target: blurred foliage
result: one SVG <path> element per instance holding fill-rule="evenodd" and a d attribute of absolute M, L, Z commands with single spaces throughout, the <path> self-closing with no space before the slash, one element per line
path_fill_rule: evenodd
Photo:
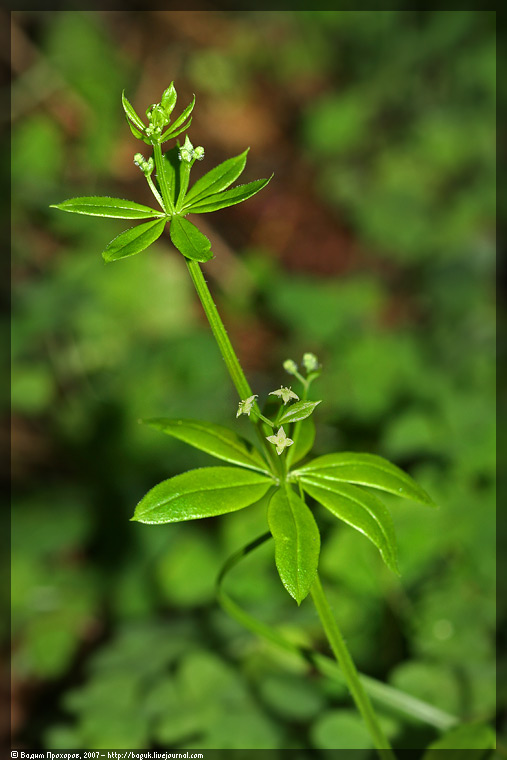
<path fill-rule="evenodd" d="M 103 247 L 124 225 L 55 213 L 47 205 L 73 195 L 98 193 L 148 200 L 131 160 L 136 149 L 121 112 L 120 93 L 126 87 L 136 105 L 153 102 L 166 78 L 178 80 L 178 90 L 199 95 L 192 135 L 220 160 L 251 144 L 249 179 L 275 169 L 275 178 L 262 198 L 217 214 L 209 231 L 218 256 L 205 270 L 255 391 L 264 394 L 284 381 L 280 362 L 311 349 L 323 362 L 316 452 L 340 449 L 379 452 L 407 468 L 442 507 L 430 515 L 413 505 L 390 502 L 399 540 L 402 580 L 392 577 L 362 537 L 317 512 L 325 534 L 320 570 L 358 667 L 469 721 L 490 719 L 495 715 L 494 662 L 494 191 L 495 15 L 490 11 L 303 11 L 13 12 L 13 239 L 12 411 L 14 476 L 12 603 L 15 728 L 19 745 L 34 748 L 176 747 L 231 748 L 360 748 L 368 755 L 369 741 L 342 688 L 237 627 L 214 604 L 214 580 L 223 558 L 266 529 L 263 505 L 213 521 L 153 528 L 128 522 L 138 499 L 153 483 L 209 460 L 137 423 L 138 418 L 158 415 L 198 417 L 233 426 L 237 400 L 200 312 L 182 260 L 162 237 L 152 253 L 105 267 L 99 257 Z M 268 545 L 235 570 L 229 589 L 253 614 L 314 646 L 325 646 L 309 601 L 297 610 L 280 591 Z M 439 739 L 436 731 L 384 714 L 385 728 L 397 747 L 422 748 Z M 339 241 L 353 240 L 357 256 L 348 259 Z M 295 253 L 304 246 L 305 264 Z"/>

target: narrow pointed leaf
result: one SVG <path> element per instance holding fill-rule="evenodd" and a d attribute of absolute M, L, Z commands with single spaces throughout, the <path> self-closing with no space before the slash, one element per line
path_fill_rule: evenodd
<path fill-rule="evenodd" d="M 164 154 L 164 159 L 162 164 L 163 170 L 165 173 L 167 184 L 170 190 L 171 199 L 174 205 L 179 194 L 181 161 L 179 159 L 179 150 L 177 146 L 175 146 Z"/>
<path fill-rule="evenodd" d="M 125 95 L 124 90 L 122 93 L 122 104 L 126 115 L 128 120 L 132 121 L 135 126 L 142 131 L 145 129 L 145 126 Z"/>
<path fill-rule="evenodd" d="M 160 102 L 162 107 L 165 111 L 168 117 L 172 113 L 177 101 L 177 95 L 175 87 L 172 81 L 170 85 L 163 93 Z"/>
<path fill-rule="evenodd" d="M 202 198 L 222 191 L 229 187 L 241 174 L 245 167 L 249 148 L 238 156 L 228 159 L 211 170 L 198 180 L 195 183 L 188 192 L 185 198 L 185 205 L 189 205 L 190 202 L 195 203 Z"/>
<path fill-rule="evenodd" d="M 169 129 L 160 137 L 159 142 L 162 143 L 168 140 L 176 137 L 183 132 L 189 129 L 192 122 L 192 118 L 190 118 L 189 121 L 178 129 L 174 125 Z"/>
<path fill-rule="evenodd" d="M 145 219 L 163 216 L 163 212 L 137 203 L 129 200 L 109 197 L 79 197 L 66 200 L 59 204 L 52 204 L 52 207 L 69 212 L 95 216 L 128 219 Z"/>
<path fill-rule="evenodd" d="M 295 429 L 292 435 L 294 443 L 287 451 L 286 460 L 288 467 L 302 459 L 312 449 L 315 439 L 315 424 L 312 417 L 308 417 L 296 425 Z"/>
<path fill-rule="evenodd" d="M 241 509 L 254 503 L 264 496 L 273 483 L 272 479 L 261 474 L 234 467 L 207 467 L 188 471 L 160 483 L 150 490 L 138 504 L 132 520 L 150 524 L 177 522 L 220 515 Z"/>
<path fill-rule="evenodd" d="M 384 561 L 389 568 L 398 574 L 396 541 L 391 516 L 384 504 L 373 494 L 360 487 L 334 481 L 325 481 L 304 476 L 300 478 L 301 485 L 306 492 L 330 511 L 337 517 L 368 537 L 379 550 Z"/>
<path fill-rule="evenodd" d="M 105 261 L 109 262 L 124 258 L 138 253 L 144 250 L 159 238 L 163 231 L 166 223 L 166 218 L 145 223 L 129 229 L 119 235 L 110 242 L 102 254 Z"/>
<path fill-rule="evenodd" d="M 257 470 L 267 473 L 266 464 L 258 452 L 248 442 L 226 427 L 198 420 L 186 419 L 153 418 L 144 421 L 146 424 L 220 459 L 251 469 Z"/>
<path fill-rule="evenodd" d="M 404 498 L 410 499 L 431 506 L 436 506 L 428 494 L 405 472 L 387 460 L 377 455 L 351 452 L 341 452 L 321 456 L 309 462 L 296 472 L 326 480 L 348 482 L 382 490 Z"/>
<path fill-rule="evenodd" d="M 300 604 L 310 591 L 317 572 L 320 547 L 320 533 L 312 513 L 302 499 L 291 489 L 279 488 L 271 498 L 268 509 L 268 518 L 269 526 L 275 542 L 275 559 L 278 571 L 283 584 L 291 596 Z"/>
<path fill-rule="evenodd" d="M 213 256 L 209 239 L 202 233 L 193 224 L 183 217 L 175 216 L 171 219 L 170 230 L 170 237 L 175 247 L 186 257 L 192 260 L 203 262 L 210 260 Z"/>
<path fill-rule="evenodd" d="M 260 179 L 243 185 L 239 185 L 234 188 L 220 193 L 216 193 L 196 202 L 192 202 L 184 208 L 185 213 L 206 213 L 222 209 L 239 203 L 253 196 L 265 187 L 270 181 L 271 177 L 267 179 Z"/>
<path fill-rule="evenodd" d="M 321 403 L 321 401 L 312 402 L 302 401 L 289 405 L 280 418 L 278 423 L 289 423 L 303 420 L 311 415 L 317 405 Z"/>
<path fill-rule="evenodd" d="M 181 126 L 186 120 L 192 111 L 194 107 L 195 103 L 195 96 L 194 94 L 191 102 L 183 111 L 178 118 L 175 119 L 170 128 L 167 132 L 171 132 Z M 190 122 L 189 123 L 187 126 L 189 126 Z"/>

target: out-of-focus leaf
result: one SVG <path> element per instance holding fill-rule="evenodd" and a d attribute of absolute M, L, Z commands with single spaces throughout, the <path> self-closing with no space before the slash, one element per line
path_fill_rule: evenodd
<path fill-rule="evenodd" d="M 263 475 L 234 467 L 210 467 L 188 471 L 160 483 L 149 491 L 137 506 L 132 520 L 150 524 L 176 522 L 220 515 L 243 508 L 259 500 L 273 484 L 273 480 Z"/>
<path fill-rule="evenodd" d="M 443 757 L 447 760 L 479 760 L 489 751 L 496 748 L 496 738 L 494 730 L 488 725 L 481 723 L 472 723 L 459 726 L 452 730 L 444 736 L 431 744 L 423 756 L 423 760 L 439 760 Z M 444 756 L 440 750 L 446 750 Z"/>
<path fill-rule="evenodd" d="M 286 459 L 288 467 L 304 458 L 312 448 L 314 443 L 316 431 L 315 430 L 315 424 L 312 417 L 308 417 L 297 425 L 293 437 L 294 443 L 287 451 Z"/>
<path fill-rule="evenodd" d="M 268 511 L 268 518 L 269 526 L 275 542 L 275 558 L 278 571 L 283 584 L 291 596 L 300 604 L 310 591 L 317 571 L 320 548 L 320 533 L 312 513 L 308 507 L 298 495 L 290 488 L 279 488 L 270 500 Z"/>

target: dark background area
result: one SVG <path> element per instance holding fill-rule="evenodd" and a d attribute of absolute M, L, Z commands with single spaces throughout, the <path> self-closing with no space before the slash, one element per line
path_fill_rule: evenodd
<path fill-rule="evenodd" d="M 265 511 L 260 505 L 216 520 L 154 527 L 128 522 L 136 503 L 153 484 L 189 468 L 213 463 L 204 455 L 137 423 L 142 416 L 199 417 L 248 433 L 247 420 L 235 421 L 237 399 L 189 281 L 184 262 L 165 235 L 148 252 L 105 267 L 99 253 L 129 223 L 64 214 L 48 207 L 68 197 L 99 194 L 151 203 L 147 185 L 132 160 L 140 145 L 130 134 L 121 107 L 122 89 L 141 114 L 174 79 L 180 110 L 197 94 L 190 139 L 207 150 L 195 176 L 251 146 L 244 181 L 276 174 L 266 189 L 246 203 L 198 219 L 217 257 L 202 267 L 252 387 L 261 397 L 288 380 L 281 362 L 315 352 L 325 369 L 313 392 L 325 401 L 318 407 L 315 453 L 353 449 L 385 455 L 418 479 L 441 507 L 436 512 L 408 502 L 389 501 L 399 541 L 401 580 L 384 568 L 375 550 L 360 534 L 316 512 L 323 534 L 321 575 L 358 667 L 465 720 L 493 721 L 496 715 L 494 642 L 495 608 L 494 506 L 495 13 L 491 11 L 21 11 L 12 13 L 12 438 L 13 502 L 12 522 L 13 736 L 18 748 L 290 748 L 303 757 L 305 750 L 370 747 L 345 690 L 243 630 L 216 606 L 213 581 L 225 557 L 265 530 Z M 326 646 L 310 600 L 297 607 L 279 585 L 269 544 L 236 568 L 228 584 L 232 594 L 261 619 L 325 652 Z M 423 748 L 438 736 L 434 730 L 384 712 L 385 728 L 397 748 Z"/>

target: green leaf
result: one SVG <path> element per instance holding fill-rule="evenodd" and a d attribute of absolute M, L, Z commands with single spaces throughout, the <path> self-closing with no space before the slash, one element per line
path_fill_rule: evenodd
<path fill-rule="evenodd" d="M 271 498 L 268 509 L 268 518 L 269 526 L 275 542 L 275 559 L 278 571 L 283 584 L 291 596 L 300 604 L 310 591 L 317 572 L 320 547 L 320 533 L 312 513 L 306 504 L 289 486 L 287 489 L 279 488 Z"/>
<path fill-rule="evenodd" d="M 179 148 L 175 146 L 164 154 L 163 166 L 172 201 L 174 206 L 177 198 L 179 194 L 181 162 L 179 158 Z"/>
<path fill-rule="evenodd" d="M 190 118 L 188 122 L 180 128 L 176 130 L 174 126 L 168 130 L 159 138 L 158 142 L 161 144 L 169 139 L 173 139 L 185 131 L 188 130 L 192 122 L 192 118 Z"/>
<path fill-rule="evenodd" d="M 181 128 L 183 129 L 178 129 L 185 121 L 194 108 L 195 102 L 195 94 L 191 103 L 187 106 L 179 117 L 175 120 L 171 126 L 160 138 L 160 142 L 163 142 L 171 138 L 176 136 L 189 127 L 191 123 L 191 118 L 188 123 Z"/>
<path fill-rule="evenodd" d="M 428 494 L 405 472 L 387 460 L 377 455 L 351 452 L 341 452 L 321 456 L 304 465 L 294 475 L 309 475 L 320 480 L 338 481 L 357 484 L 389 492 L 397 496 L 413 500 L 431 506 L 436 506 Z"/>
<path fill-rule="evenodd" d="M 279 423 L 290 423 L 302 420 L 310 416 L 316 407 L 321 401 L 312 402 L 306 401 L 301 401 L 293 404 L 288 407 L 287 408 L 279 419 Z"/>
<path fill-rule="evenodd" d="M 204 262 L 210 260 L 213 256 L 209 239 L 202 233 L 188 220 L 179 216 L 174 216 L 171 221 L 170 228 L 170 237 L 175 247 L 186 257 L 195 261 Z"/>
<path fill-rule="evenodd" d="M 136 127 L 144 132 L 145 126 L 140 118 L 128 100 L 125 95 L 125 90 L 122 93 L 122 103 L 127 119 L 131 121 Z"/>
<path fill-rule="evenodd" d="M 337 481 L 324 480 L 301 476 L 300 481 L 303 488 L 307 493 L 333 513 L 337 517 L 365 535 L 377 546 L 384 561 L 390 569 L 399 574 L 397 563 L 397 550 L 392 519 L 385 505 L 375 496 L 369 492 L 359 487 L 342 483 Z"/>
<path fill-rule="evenodd" d="M 143 421 L 147 424 L 167 434 L 185 442 L 218 458 L 240 466 L 268 473 L 265 462 L 256 450 L 248 442 L 226 427 L 203 421 L 188 419 L 153 418 Z"/>
<path fill-rule="evenodd" d="M 312 449 L 315 439 L 315 424 L 312 417 L 308 417 L 298 424 L 292 434 L 294 444 L 287 450 L 286 461 L 288 467 L 299 461 Z"/>
<path fill-rule="evenodd" d="M 144 219 L 163 216 L 163 212 L 137 203 L 129 200 L 109 197 L 79 197 L 66 200 L 59 204 L 52 204 L 51 207 L 69 212 L 95 216 L 128 219 Z"/>
<path fill-rule="evenodd" d="M 152 524 L 175 522 L 210 517 L 235 511 L 250 505 L 262 498 L 273 484 L 273 480 L 261 474 L 231 467 L 210 467 L 191 470 L 164 481 L 152 488 L 138 504 L 132 520 Z"/>
<path fill-rule="evenodd" d="M 133 228 L 131 228 L 120 234 L 110 242 L 103 252 L 102 255 L 105 261 L 109 262 L 124 258 L 138 253 L 144 250 L 159 238 L 163 231 L 166 223 L 166 217 L 162 219 L 144 223 Z"/>
<path fill-rule="evenodd" d="M 216 193 L 196 202 L 184 207 L 185 213 L 207 213 L 231 206 L 246 200 L 256 194 L 268 184 L 273 175 L 267 179 L 260 179 L 243 185 L 239 185 L 234 188 L 220 193 Z"/>
<path fill-rule="evenodd" d="M 195 183 L 189 191 L 186 196 L 184 205 L 189 205 L 190 201 L 194 203 L 203 197 L 223 191 L 233 183 L 241 174 L 245 167 L 249 147 L 244 152 L 237 156 L 227 160 L 212 169 L 199 179 Z"/>
<path fill-rule="evenodd" d="M 177 95 L 175 87 L 173 82 L 171 82 L 170 86 L 163 92 L 160 103 L 169 118 L 176 104 L 177 99 Z"/>
<path fill-rule="evenodd" d="M 480 723 L 472 723 L 458 726 L 431 744 L 423 756 L 423 760 L 441 760 L 444 756 L 446 760 L 480 760 L 487 750 L 496 749 L 496 738 L 494 730 L 490 726 Z M 440 750 L 446 750 L 445 755 Z"/>

